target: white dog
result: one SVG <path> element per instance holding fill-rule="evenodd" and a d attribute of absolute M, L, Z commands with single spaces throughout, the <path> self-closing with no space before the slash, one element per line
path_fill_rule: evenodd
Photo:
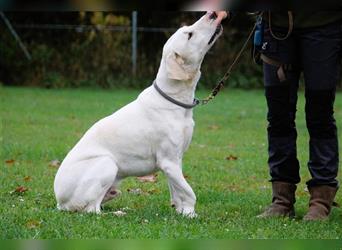
<path fill-rule="evenodd" d="M 155 82 L 157 86 L 152 85 L 143 91 L 137 99 L 111 115 L 100 120 L 91 127 L 68 154 L 61 165 L 55 177 L 54 188 L 59 210 L 82 211 L 100 213 L 101 204 L 115 197 L 118 182 L 126 177 L 148 175 L 159 170 L 163 171 L 168 179 L 171 196 L 171 203 L 178 213 L 191 217 L 196 216 L 194 209 L 196 201 L 196 196 L 182 174 L 182 158 L 190 143 L 194 125 L 192 107 L 185 108 L 180 104 L 175 104 L 173 100 L 187 104 L 193 104 L 195 88 L 200 77 L 200 67 L 205 55 L 222 33 L 222 26 L 217 24 L 213 15 L 207 14 L 191 26 L 185 26 L 181 28 L 168 40 L 163 49 L 163 54 L 159 70 Z M 165 94 L 173 99 L 172 100 L 165 98 Z"/>

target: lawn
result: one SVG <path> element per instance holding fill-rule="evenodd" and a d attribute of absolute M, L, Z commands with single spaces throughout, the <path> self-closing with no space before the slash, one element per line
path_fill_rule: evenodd
<path fill-rule="evenodd" d="M 308 137 L 303 116 L 304 104 L 303 93 L 301 93 L 298 108 L 298 152 L 300 159 L 302 181 L 298 188 L 296 208 L 297 216 L 296 220 L 282 219 L 259 219 L 255 217 L 271 200 L 271 191 L 268 179 L 265 109 L 265 102 L 262 90 L 247 91 L 226 89 L 209 105 L 196 108 L 194 115 L 196 125 L 191 147 L 185 154 L 183 167 L 185 176 L 197 195 L 197 203 L 196 207 L 199 217 L 195 219 L 187 219 L 180 216 L 170 207 L 169 194 L 165 177 L 160 172 L 155 182 L 142 182 L 135 178 L 130 178 L 124 181 L 121 187 L 122 195 L 105 206 L 102 215 L 61 212 L 57 210 L 53 190 L 53 181 L 57 168 L 53 161 L 57 160 L 61 161 L 86 130 L 97 120 L 110 114 L 136 97 L 139 91 L 133 90 L 92 90 L 88 89 L 54 90 L 23 88 L 2 88 L 2 116 L 1 155 L 2 167 L 0 183 L 1 238 L 66 238 L 81 239 L 114 238 L 155 239 L 224 238 L 233 239 L 264 238 L 269 239 L 316 238 L 342 239 L 342 210 L 334 208 L 330 220 L 325 222 L 306 223 L 301 220 L 307 210 L 308 194 L 305 190 L 305 181 L 310 178 L 306 165 L 308 158 Z M 336 104 L 336 120 L 342 130 L 342 93 L 338 93 Z M 112 213 L 119 210 L 125 211 L 126 215 L 119 217 Z M 337 201 L 342 203 L 342 192 L 338 192 Z M 198 95 L 204 97 L 208 91 L 199 91 Z M 338 135 L 342 143 L 342 132 Z"/>

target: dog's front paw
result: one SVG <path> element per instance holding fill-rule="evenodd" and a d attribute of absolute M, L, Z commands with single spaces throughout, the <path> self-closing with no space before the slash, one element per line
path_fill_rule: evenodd
<path fill-rule="evenodd" d="M 194 208 L 179 208 L 175 210 L 178 211 L 176 212 L 188 218 L 196 218 L 198 215 L 195 213 Z"/>
<path fill-rule="evenodd" d="M 198 217 L 198 216 L 194 211 L 190 213 L 185 213 L 187 214 L 183 213 L 184 216 L 188 218 L 193 219 Z"/>

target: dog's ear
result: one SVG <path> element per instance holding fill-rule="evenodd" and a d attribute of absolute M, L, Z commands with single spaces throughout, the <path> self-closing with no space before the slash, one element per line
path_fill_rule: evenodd
<path fill-rule="evenodd" d="M 191 79 L 191 74 L 189 74 L 186 70 L 184 66 L 184 60 L 178 53 L 174 52 L 173 52 L 166 56 L 166 66 L 167 74 L 168 78 L 176 80 L 187 80 Z"/>

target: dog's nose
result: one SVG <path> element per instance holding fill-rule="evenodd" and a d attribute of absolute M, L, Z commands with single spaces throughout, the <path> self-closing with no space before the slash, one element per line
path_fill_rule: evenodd
<path fill-rule="evenodd" d="M 214 20 L 216 20 L 217 16 L 216 11 L 215 13 L 214 11 L 210 14 L 209 19 Z"/>

